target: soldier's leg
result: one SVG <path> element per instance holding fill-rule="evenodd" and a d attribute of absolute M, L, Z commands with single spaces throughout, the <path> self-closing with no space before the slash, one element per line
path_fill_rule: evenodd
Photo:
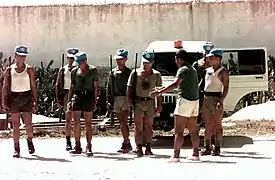
<path fill-rule="evenodd" d="M 207 95 L 204 99 L 203 105 L 202 108 L 203 118 L 205 122 L 205 134 L 204 138 L 205 144 L 205 148 L 202 152 L 201 155 L 210 155 L 211 153 L 211 140 L 213 133 L 213 117 L 212 113 L 214 110 L 213 102 L 213 98 L 208 96 Z"/>
<path fill-rule="evenodd" d="M 129 112 L 128 105 L 127 105 L 125 97 L 117 97 L 115 100 L 115 104 L 114 109 L 116 113 L 116 115 L 120 123 L 121 132 L 124 140 L 121 147 L 118 151 L 118 152 L 127 153 L 132 150 L 132 147 L 130 143 L 129 136 L 129 128 L 127 123 L 128 121 Z"/>
<path fill-rule="evenodd" d="M 216 156 L 220 155 L 220 148 L 223 135 L 222 119 L 223 117 L 223 107 L 221 107 L 221 109 L 215 111 L 214 118 L 213 117 L 214 123 L 214 129 L 215 139 L 214 143 L 215 147 L 213 151 L 212 155 Z M 219 102 L 219 98 L 216 98 L 215 101 L 217 103 Z"/>
<path fill-rule="evenodd" d="M 67 107 L 68 101 L 68 94 L 66 94 L 64 98 L 63 109 L 65 113 L 65 120 L 66 120 L 65 124 L 65 128 L 66 142 L 66 150 L 68 151 L 72 150 L 71 138 L 72 128 L 71 124 L 72 122 L 72 111 Z"/>
<path fill-rule="evenodd" d="M 35 150 L 32 139 L 33 139 L 33 133 L 32 118 L 32 112 L 23 112 L 22 114 L 24 119 L 27 135 L 28 136 L 27 139 L 28 150 L 30 154 L 32 154 L 36 151 Z"/>
<path fill-rule="evenodd" d="M 11 117 L 13 129 L 13 134 L 14 148 L 14 152 L 13 157 L 17 157 L 18 159 L 20 156 L 20 147 L 19 143 L 20 135 L 20 129 L 19 131 L 20 125 L 20 112 L 11 112 Z"/>
<path fill-rule="evenodd" d="M 77 154 L 81 154 L 82 150 L 81 145 L 80 139 L 81 141 L 81 132 L 80 119 L 82 112 L 82 107 L 81 103 L 78 99 L 74 99 L 72 102 L 72 107 L 71 107 L 74 121 L 74 133 L 75 141 L 75 145 L 74 149 L 70 151 L 70 153 Z"/>
<path fill-rule="evenodd" d="M 197 132 L 197 120 L 199 112 L 199 101 L 188 101 L 190 102 L 186 103 L 186 108 L 189 108 L 190 110 L 190 118 L 188 118 L 187 127 L 191 136 L 191 138 L 193 146 L 193 155 L 194 160 L 198 160 L 199 158 L 199 142 L 200 142 L 199 138 L 199 134 Z"/>
<path fill-rule="evenodd" d="M 174 153 L 172 157 L 173 158 L 172 161 L 179 161 L 180 155 L 180 150 L 182 147 L 184 142 L 184 138 L 183 133 L 187 123 L 188 118 L 183 116 L 175 115 L 174 118 L 175 130 L 174 147 Z"/>
<path fill-rule="evenodd" d="M 93 155 L 92 150 L 92 123 L 93 112 L 86 112 L 88 111 L 84 112 L 85 125 L 86 131 L 86 141 L 87 139 L 86 154 L 87 156 L 91 156 Z"/>
<path fill-rule="evenodd" d="M 92 137 L 92 123 L 93 113 L 95 109 L 94 109 L 96 106 L 96 102 L 93 97 L 94 97 L 94 94 L 92 93 L 87 93 L 84 99 L 89 99 L 88 101 L 86 100 L 85 103 L 83 99 L 84 104 L 83 102 L 82 104 L 82 108 L 85 122 L 86 134 L 87 145 L 86 146 L 86 154 L 87 156 L 91 156 L 93 155 L 92 150 L 92 143 L 91 145 Z"/>
<path fill-rule="evenodd" d="M 143 154 L 142 148 L 143 138 L 143 124 L 144 112 L 142 107 L 140 103 L 137 103 L 135 107 L 134 108 L 134 116 L 135 132 L 135 138 L 136 148 L 135 152 L 136 152 L 138 156 L 142 156 Z"/>
<path fill-rule="evenodd" d="M 27 136 L 28 136 L 27 139 L 28 150 L 30 154 L 32 154 L 36 151 L 35 150 L 32 139 L 33 139 L 33 131 L 32 120 L 33 102 L 31 93 L 29 90 L 29 92 L 23 95 L 22 96 L 21 104 L 22 104 L 21 108 L 22 116 L 24 120 L 24 123 L 26 128 Z"/>
<path fill-rule="evenodd" d="M 145 154 L 148 155 L 153 155 L 153 154 L 151 150 L 151 146 L 153 134 L 153 127 L 154 117 L 156 116 L 155 101 L 153 100 L 154 101 L 149 101 L 145 103 L 147 104 L 142 105 L 146 107 L 145 116 L 145 135 L 146 143 L 145 141 L 146 147 Z"/>

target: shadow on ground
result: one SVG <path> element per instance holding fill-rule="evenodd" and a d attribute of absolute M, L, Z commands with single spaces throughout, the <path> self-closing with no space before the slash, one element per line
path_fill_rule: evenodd
<path fill-rule="evenodd" d="M 136 158 L 130 157 L 124 157 L 120 156 L 123 154 L 119 153 L 111 153 L 97 152 L 93 152 L 94 155 L 90 157 L 87 158 L 100 159 L 107 159 L 119 161 L 126 161 L 133 160 Z M 71 154 L 71 156 L 75 157 L 80 156 L 87 157 L 84 151 L 82 154 Z"/>
<path fill-rule="evenodd" d="M 240 148 L 245 145 L 248 144 L 253 144 L 253 139 L 249 137 L 245 136 L 224 136 L 223 139 L 222 144 L 222 148 Z M 158 148 L 163 149 L 171 149 L 173 148 L 174 136 L 155 136 L 153 139 L 152 146 L 153 148 L 158 149 Z M 189 135 L 186 135 L 184 139 L 184 143 L 183 148 L 191 148 L 192 146 L 192 144 L 191 139 Z M 202 147 L 204 143 L 204 137 L 202 136 L 200 136 L 200 146 Z"/>
<path fill-rule="evenodd" d="M 70 162 L 72 161 L 64 159 L 58 158 L 52 158 L 44 157 L 37 155 L 33 155 L 30 157 L 20 157 L 27 160 L 45 161 L 52 162 L 61 162 L 65 163 Z"/>

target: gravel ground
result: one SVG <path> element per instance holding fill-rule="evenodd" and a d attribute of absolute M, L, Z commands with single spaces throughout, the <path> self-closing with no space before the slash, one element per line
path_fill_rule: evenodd
<path fill-rule="evenodd" d="M 275 134 L 275 121 L 235 121 L 233 122 L 225 122 L 224 125 L 224 135 L 227 136 L 240 136 L 238 135 L 247 136 L 269 136 Z M 64 138 L 65 136 L 65 131 L 64 127 L 51 127 L 47 128 L 34 128 L 34 137 L 39 138 L 45 139 L 46 138 Z M 98 137 L 115 136 L 120 136 L 120 131 L 119 127 L 114 127 L 112 128 L 108 128 L 103 131 L 101 131 L 96 128 L 94 128 L 93 132 L 94 136 Z M 10 131 L 0 131 L 0 138 L 11 138 L 12 136 L 12 132 Z M 173 132 L 155 131 L 154 130 L 154 135 L 159 136 L 157 135 L 168 136 L 173 135 Z M 23 138 L 27 135 L 23 129 L 21 132 L 21 137 Z M 83 127 L 82 130 L 82 136 L 85 137 L 85 132 Z M 204 129 L 200 130 L 200 135 L 203 135 Z M 131 135 L 133 135 L 133 127 L 131 127 Z"/>
<path fill-rule="evenodd" d="M 93 145 L 94 157 L 88 158 L 84 154 L 78 155 L 72 155 L 64 150 L 64 140 L 60 139 L 34 139 L 34 143 L 36 148 L 36 153 L 33 155 L 28 155 L 26 142 L 21 139 L 21 159 L 12 159 L 13 147 L 12 139 L 0 139 L 0 178 L 2 180 L 24 180 L 28 179 L 45 180 L 115 180 L 167 180 L 172 179 L 199 180 L 222 179 L 222 180 L 245 179 L 253 180 L 256 179 L 274 179 L 274 163 L 275 157 L 273 151 L 275 147 L 275 137 L 269 139 L 261 137 L 253 138 L 252 144 L 243 143 L 239 148 L 231 145 L 227 148 L 222 148 L 222 153 L 220 157 L 206 156 L 201 157 L 200 161 L 187 160 L 192 153 L 192 149 L 181 149 L 181 163 L 169 163 L 169 159 L 173 151 L 170 147 L 153 147 L 154 156 L 138 158 L 133 154 L 124 154 L 116 153 L 117 148 L 121 145 L 121 138 L 109 137 L 98 137 L 93 139 Z M 85 148 L 85 139 L 82 139 L 82 144 Z"/>

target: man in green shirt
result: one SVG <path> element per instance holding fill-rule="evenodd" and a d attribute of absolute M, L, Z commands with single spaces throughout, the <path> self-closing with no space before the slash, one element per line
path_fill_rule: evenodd
<path fill-rule="evenodd" d="M 109 74 L 107 86 L 107 98 L 109 107 L 112 104 L 111 101 L 114 101 L 114 105 L 113 109 L 120 123 L 121 130 L 122 134 L 124 140 L 121 147 L 118 151 L 118 152 L 127 153 L 132 150 L 132 147 L 130 143 L 129 136 L 129 128 L 127 123 L 129 114 L 129 107 L 127 103 L 126 96 L 127 82 L 129 77 L 132 70 L 126 66 L 125 62 L 126 63 L 128 55 L 128 51 L 124 49 L 118 49 L 115 56 L 114 55 L 114 59 L 116 59 L 117 65 Z M 111 97 L 115 97 L 112 100 Z M 113 80 L 114 82 L 111 81 Z M 113 88 L 111 87 L 114 86 Z"/>
<path fill-rule="evenodd" d="M 74 121 L 75 148 L 70 153 L 77 154 L 81 154 L 82 150 L 80 140 L 81 136 L 81 132 L 80 121 L 81 114 L 83 111 L 85 121 L 86 131 L 86 137 L 87 141 L 86 152 L 87 156 L 92 156 L 93 154 L 91 149 L 92 131 L 91 123 L 94 109 L 95 109 L 98 90 L 98 72 L 95 66 L 87 64 L 87 56 L 85 52 L 80 52 L 75 55 L 75 60 L 72 66 L 77 66 L 72 70 L 71 75 L 71 85 L 68 97 L 69 101 L 68 105 L 68 109 L 72 109 L 73 113 Z"/>
<path fill-rule="evenodd" d="M 187 127 L 191 136 L 192 141 L 193 145 L 193 160 L 199 160 L 199 137 L 197 133 L 196 127 L 197 123 L 197 118 L 199 111 L 199 95 L 198 78 L 196 70 L 188 63 L 187 56 L 187 52 L 182 49 L 176 53 L 175 57 L 176 63 L 179 68 L 177 72 L 176 79 L 172 84 L 165 88 L 159 89 L 154 91 L 150 93 L 150 97 L 153 98 L 167 92 L 171 92 L 174 89 L 178 87 L 178 97 L 176 107 L 174 112 L 175 122 L 175 133 L 174 150 L 174 154 L 172 158 L 172 162 L 179 162 L 180 158 L 180 150 L 183 144 L 184 138 L 183 133 L 185 128 Z"/>

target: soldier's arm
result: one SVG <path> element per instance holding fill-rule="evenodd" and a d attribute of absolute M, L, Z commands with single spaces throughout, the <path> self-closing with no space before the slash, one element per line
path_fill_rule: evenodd
<path fill-rule="evenodd" d="M 58 73 L 56 81 L 56 85 L 54 86 L 56 86 L 55 90 L 57 102 L 59 103 L 60 101 L 60 96 L 59 98 L 61 87 L 61 68 Z"/>
<path fill-rule="evenodd" d="M 129 103 L 131 103 L 132 97 L 132 90 L 133 78 L 133 74 L 135 73 L 132 72 L 129 77 L 128 79 L 127 86 L 126 95 L 128 104 Z"/>
<path fill-rule="evenodd" d="M 38 105 L 37 92 L 36 84 L 35 75 L 33 67 L 29 67 L 27 70 L 29 71 L 30 81 L 31 89 L 34 103 L 36 104 L 34 105 Z"/>
<path fill-rule="evenodd" d="M 188 73 L 186 69 L 182 68 L 178 70 L 175 81 L 171 84 L 165 88 L 164 88 L 160 90 L 159 89 L 159 94 L 164 94 L 162 93 L 170 92 L 178 87 L 181 82 L 182 82 L 186 72 L 187 73 Z"/>
<path fill-rule="evenodd" d="M 162 87 L 163 82 L 162 84 L 162 78 L 160 72 L 157 77 L 158 77 L 156 86 L 158 87 Z M 162 104 L 162 96 L 158 96 L 157 99 L 157 106 L 161 106 Z"/>
<path fill-rule="evenodd" d="M 228 70 L 224 70 L 222 74 L 222 82 L 224 87 L 221 98 L 221 102 L 223 102 L 226 97 L 228 93 L 229 87 L 229 74 Z"/>
<path fill-rule="evenodd" d="M 4 74 L 3 86 L 2 93 L 2 104 L 5 104 L 6 106 L 8 94 L 8 86 L 10 86 L 8 80 L 9 82 L 9 78 L 10 68 L 7 68 Z"/>
<path fill-rule="evenodd" d="M 76 83 L 75 80 L 75 72 L 73 72 L 77 69 L 73 69 L 71 72 L 71 83 L 68 95 L 68 101 L 70 102 L 72 97 L 74 88 Z"/>

